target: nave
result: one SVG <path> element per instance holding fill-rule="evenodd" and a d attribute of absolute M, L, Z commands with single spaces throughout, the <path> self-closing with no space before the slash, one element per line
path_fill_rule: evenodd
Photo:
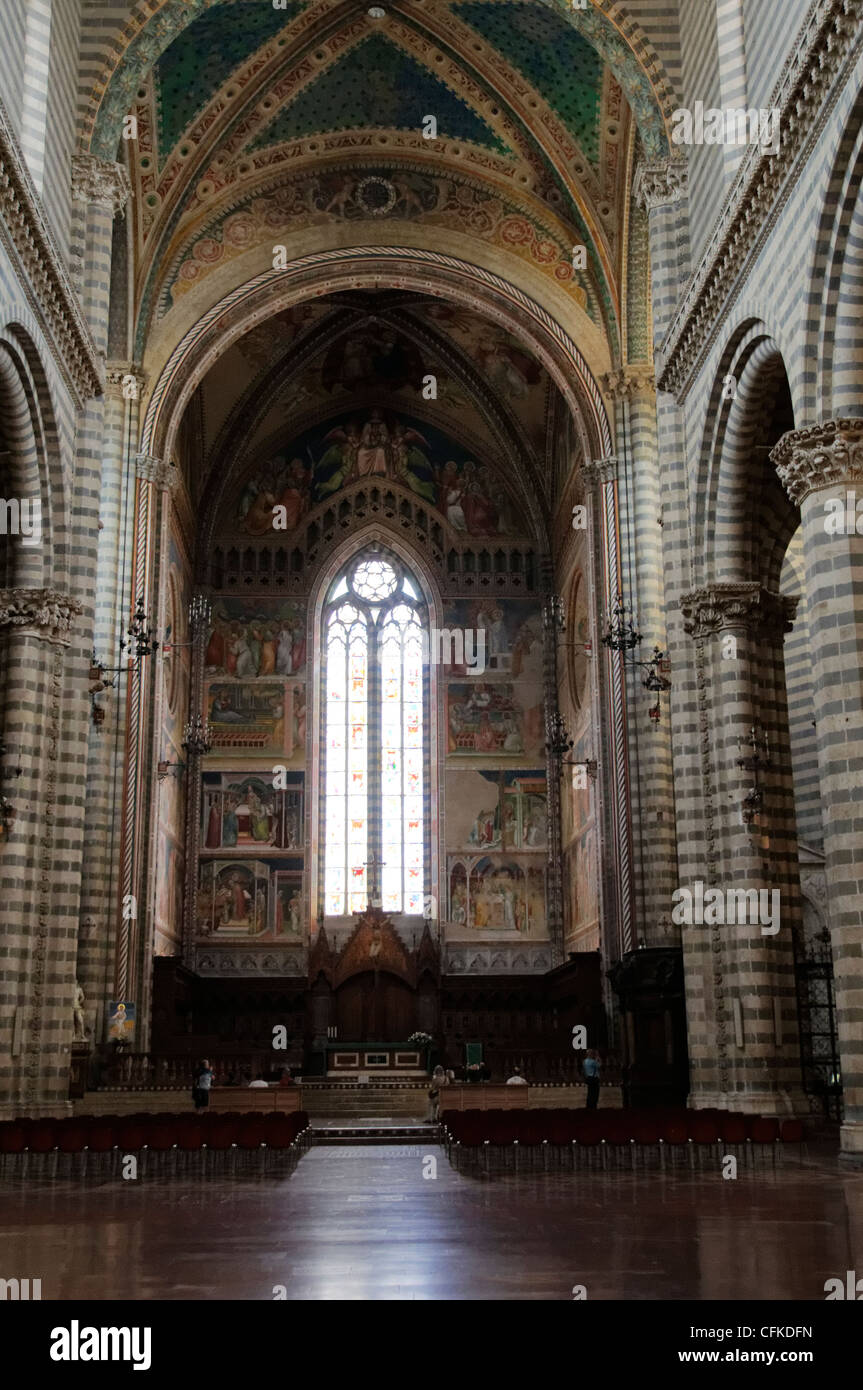
<path fill-rule="evenodd" d="M 583 1286 L 587 1300 L 740 1300 L 741 1318 L 756 1316 L 743 1300 L 823 1300 L 825 1280 L 843 1274 L 863 1247 L 863 1174 L 839 1169 L 833 1152 L 814 1144 L 802 1158 L 740 1172 L 737 1181 L 724 1181 L 719 1170 L 509 1174 L 471 1177 L 453 1171 L 439 1145 L 312 1146 L 289 1178 L 180 1180 L 92 1185 L 60 1181 L 35 1191 L 32 1183 L 0 1193 L 0 1238 L 9 1267 L 44 1271 L 42 1298 L 63 1300 L 398 1301 L 572 1301 L 575 1286 Z M 808 1321 L 809 1312 L 789 1320 Z"/>

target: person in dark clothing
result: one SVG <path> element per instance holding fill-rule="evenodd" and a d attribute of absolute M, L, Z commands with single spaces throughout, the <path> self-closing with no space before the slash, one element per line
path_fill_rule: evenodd
<path fill-rule="evenodd" d="M 590 1049 L 587 1053 L 583 1063 L 583 1072 L 586 1080 L 587 1090 L 586 1108 L 597 1108 L 599 1099 L 601 1063 L 598 1052 L 594 1049 Z"/>
<path fill-rule="evenodd" d="M 196 1111 L 200 1112 L 208 1108 L 210 1091 L 214 1078 L 214 1073 L 210 1068 L 208 1059 L 204 1059 L 200 1064 L 196 1072 L 193 1083 L 193 1099 Z"/>

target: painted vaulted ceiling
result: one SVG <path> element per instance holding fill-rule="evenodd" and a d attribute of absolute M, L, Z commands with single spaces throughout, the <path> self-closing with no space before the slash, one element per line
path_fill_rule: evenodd
<path fill-rule="evenodd" d="M 138 122 L 138 138 L 130 148 L 135 197 L 136 355 L 141 357 L 149 332 L 190 294 L 198 294 L 208 278 L 254 247 L 326 223 L 389 219 L 424 223 L 433 247 L 436 227 L 478 238 L 546 273 L 586 313 L 615 355 L 620 346 L 621 312 L 626 310 L 627 192 L 638 147 L 654 153 L 665 136 L 632 55 L 598 11 L 568 14 L 560 0 L 403 0 L 383 6 L 384 18 L 371 19 L 368 6 L 347 0 L 289 0 L 279 10 L 261 0 L 186 0 L 186 27 L 171 19 L 169 0 L 161 19 L 160 52 L 142 74 L 130 107 Z M 572 265 L 575 245 L 587 247 L 587 267 Z M 426 138 L 423 121 L 432 115 L 437 123 L 436 138 Z"/>
<path fill-rule="evenodd" d="M 548 375 L 505 329 L 493 326 L 478 313 L 432 297 L 401 291 L 341 293 L 282 311 L 235 342 L 201 383 L 195 406 L 203 466 L 197 480 L 201 491 L 220 487 L 229 475 L 232 481 L 224 494 L 228 522 L 232 496 L 244 477 L 310 426 L 362 416 L 375 408 L 410 415 L 455 437 L 464 448 L 488 465 L 495 476 L 510 475 L 510 487 L 517 496 L 520 475 L 531 470 L 541 491 L 551 497 L 554 460 L 545 456 L 549 445 L 548 421 L 557 393 Z M 430 373 L 436 382 L 434 400 L 424 399 L 421 387 Z"/>

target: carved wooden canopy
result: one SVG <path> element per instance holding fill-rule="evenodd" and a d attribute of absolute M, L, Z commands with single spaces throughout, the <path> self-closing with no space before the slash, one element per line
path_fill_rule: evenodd
<path fill-rule="evenodd" d="M 334 989 L 353 976 L 377 970 L 396 976 L 415 989 L 422 974 L 430 973 L 436 981 L 440 973 L 440 957 L 427 925 L 416 949 L 408 949 L 389 917 L 377 908 L 369 908 L 360 917 L 352 933 L 339 952 L 333 948 L 322 926 L 310 950 L 309 975 L 311 981 L 322 974 Z"/>

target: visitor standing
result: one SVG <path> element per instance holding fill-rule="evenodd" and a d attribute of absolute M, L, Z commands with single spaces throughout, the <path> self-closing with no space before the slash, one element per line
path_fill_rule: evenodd
<path fill-rule="evenodd" d="M 442 1066 L 438 1065 L 434 1069 L 428 1094 L 430 1102 L 430 1123 L 440 1123 L 441 1090 L 449 1084 L 447 1076 Z"/>
<path fill-rule="evenodd" d="M 597 1109 L 600 1087 L 600 1078 L 601 1064 L 599 1053 L 594 1049 L 590 1049 L 587 1053 L 583 1063 L 583 1072 L 586 1080 L 587 1090 L 586 1108 Z"/>
<path fill-rule="evenodd" d="M 200 1112 L 208 1108 L 210 1091 L 214 1078 L 214 1074 L 207 1059 L 203 1059 L 196 1072 L 193 1083 L 193 1099 L 196 1111 Z"/>

